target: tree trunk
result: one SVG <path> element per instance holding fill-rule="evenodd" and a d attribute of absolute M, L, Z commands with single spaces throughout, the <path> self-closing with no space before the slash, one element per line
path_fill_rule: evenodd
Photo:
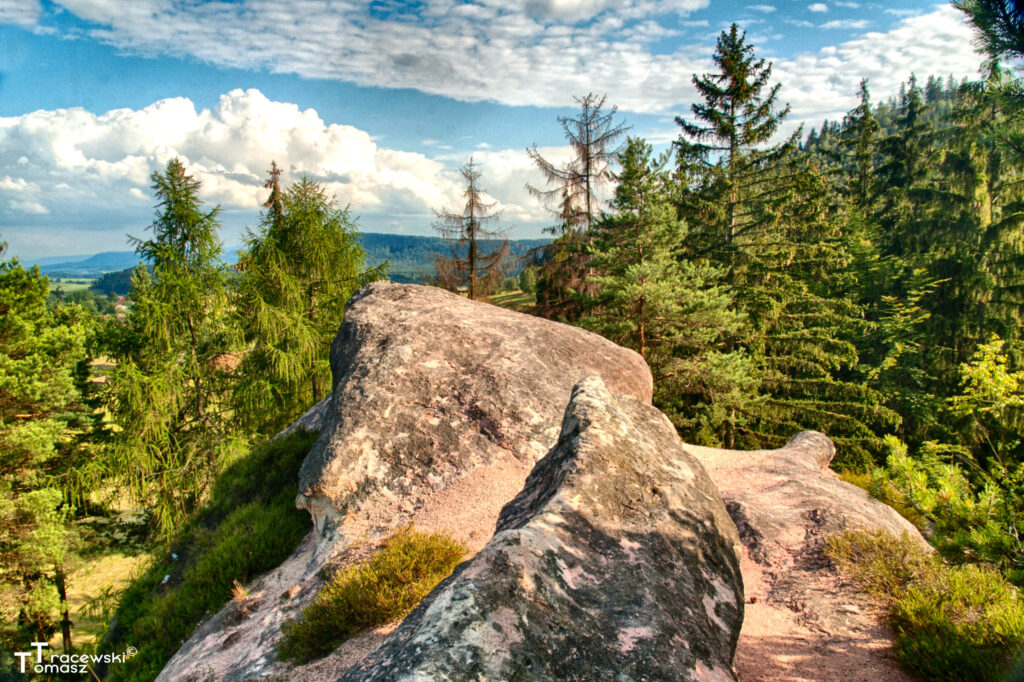
<path fill-rule="evenodd" d="M 642 296 L 639 302 L 639 352 L 642 358 L 646 359 L 646 331 L 644 319 L 646 299 Z"/>
<path fill-rule="evenodd" d="M 308 290 L 308 320 L 312 327 L 315 317 L 315 295 L 314 284 L 310 278 Z M 311 385 L 313 404 L 319 402 L 321 392 L 319 382 L 314 369 L 311 376 Z"/>
<path fill-rule="evenodd" d="M 66 581 L 64 572 L 61 567 L 56 567 L 55 572 L 55 582 L 58 592 L 62 608 L 62 616 L 61 625 L 63 645 L 64 654 L 71 653 L 72 649 L 71 630 L 72 621 L 70 619 L 66 587 Z"/>

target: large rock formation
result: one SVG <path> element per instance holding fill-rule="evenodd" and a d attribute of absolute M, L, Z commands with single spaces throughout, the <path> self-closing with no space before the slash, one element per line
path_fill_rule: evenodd
<path fill-rule="evenodd" d="M 926 548 L 927 544 L 913 525 L 888 506 L 840 479 L 827 468 L 836 451 L 831 440 L 819 432 L 803 432 L 793 437 L 785 447 L 776 450 L 736 451 L 685 445 L 686 449 L 702 462 L 718 488 L 743 542 L 742 567 L 747 597 L 746 616 L 735 663 L 742 680 L 907 680 L 891 655 L 890 639 L 872 606 L 855 587 L 841 580 L 821 551 L 827 537 L 852 529 L 881 530 L 896 536 L 906 533 Z"/>
<path fill-rule="evenodd" d="M 502 510 L 495 536 L 485 548 L 424 600 L 382 647 L 341 679 L 346 680 L 733 680 L 732 658 L 744 612 L 736 530 L 703 467 L 685 451 L 673 426 L 661 412 L 631 397 L 614 398 L 598 378 L 590 378 L 577 385 L 565 414 L 558 443 L 535 467 L 521 493 Z"/>
<path fill-rule="evenodd" d="M 236 680 L 260 678 L 315 680 L 554 679 L 622 680 L 733 679 L 732 661 L 743 680 L 904 680 L 887 654 L 888 640 L 862 598 L 831 570 L 820 549 L 828 534 L 862 526 L 920 537 L 906 520 L 827 470 L 835 448 L 822 434 L 800 434 L 781 450 L 742 452 L 681 445 L 668 420 L 650 405 L 652 376 L 640 356 L 579 329 L 473 302 L 434 288 L 377 283 L 354 296 L 332 350 L 334 392 L 299 421 L 321 428 L 320 437 L 301 470 L 297 503 L 311 512 L 316 529 L 282 566 L 250 583 L 245 613 L 230 605 L 203 623 L 163 670 L 160 680 Z M 411 521 L 424 530 L 445 530 L 479 553 L 439 587 L 389 636 L 386 628 L 359 636 L 317 662 L 297 669 L 275 660 L 282 622 L 296 616 L 321 588 L 320 569 L 360 559 L 388 532 Z M 746 618 L 736 641 L 746 590 Z"/>
<path fill-rule="evenodd" d="M 500 507 L 519 492 L 530 469 L 557 441 L 560 421 L 574 384 L 586 376 L 601 375 L 610 391 L 650 403 L 652 384 L 651 373 L 639 355 L 583 330 L 474 301 L 435 288 L 378 282 L 362 288 L 351 300 L 331 352 L 334 387 L 330 400 L 316 405 L 299 422 L 320 430 L 320 437 L 301 469 L 297 504 L 311 512 L 317 529 L 283 565 L 247 586 L 258 597 L 241 620 L 230 604 L 200 626 L 162 671 L 160 680 L 247 679 L 275 674 L 290 676 L 289 668 L 275 660 L 281 625 L 312 599 L 322 584 L 320 573 L 325 564 L 349 561 L 356 546 L 368 548 L 390 531 L 411 521 L 423 529 L 445 530 L 477 551 L 492 535 Z"/>
<path fill-rule="evenodd" d="M 553 445 L 557 437 L 559 419 L 574 384 L 587 375 L 600 375 L 614 393 L 630 395 L 650 403 L 652 387 L 651 373 L 640 356 L 594 334 L 575 328 L 463 298 L 436 288 L 375 282 L 359 291 L 350 302 L 330 355 L 335 385 L 322 432 L 300 473 L 298 506 L 310 510 L 319 529 L 330 526 L 339 514 L 359 515 L 361 509 L 393 525 L 395 515 L 411 511 L 427 491 L 442 486 L 478 466 L 490 464 L 508 456 L 533 464 Z"/>

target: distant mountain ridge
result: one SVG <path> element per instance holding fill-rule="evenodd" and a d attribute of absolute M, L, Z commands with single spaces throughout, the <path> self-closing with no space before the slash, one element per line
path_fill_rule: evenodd
<path fill-rule="evenodd" d="M 360 233 L 369 266 L 374 266 L 389 260 L 392 279 L 409 282 L 422 281 L 435 277 L 434 258 L 436 254 L 450 254 L 450 245 L 442 238 L 430 236 L 406 235 L 375 233 Z M 98 277 L 103 274 L 137 267 L 141 259 L 134 251 L 108 251 L 90 255 L 60 257 L 55 256 L 24 260 L 27 265 L 38 264 L 41 272 L 48 275 L 66 277 Z M 511 250 L 514 256 L 521 257 L 531 250 L 549 243 L 551 239 L 527 239 L 523 240 L 510 240 Z M 224 248 L 225 260 L 234 264 L 241 246 L 232 246 Z M 484 249 L 492 248 L 493 243 L 484 241 Z"/>
<path fill-rule="evenodd" d="M 56 256 L 27 262 L 39 266 L 42 273 L 50 275 L 69 276 L 98 276 L 105 273 L 136 267 L 142 259 L 133 251 L 108 251 L 86 256 L 76 257 L 72 260 L 63 260 L 57 261 Z"/>

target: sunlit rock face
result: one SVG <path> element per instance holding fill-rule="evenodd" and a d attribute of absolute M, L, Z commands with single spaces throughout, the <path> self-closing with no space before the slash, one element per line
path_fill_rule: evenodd
<path fill-rule="evenodd" d="M 535 466 L 520 494 L 501 511 L 495 535 L 482 551 L 430 594 L 378 650 L 341 679 L 357 680 L 733 680 L 732 660 L 744 612 L 736 530 L 704 468 L 685 450 L 669 420 L 656 409 L 631 396 L 616 396 L 595 376 L 577 384 L 565 412 L 557 445 Z"/>
<path fill-rule="evenodd" d="M 589 375 L 601 376 L 612 393 L 629 395 L 649 404 L 653 379 L 641 356 L 584 330 L 473 301 L 434 287 L 375 283 L 361 289 L 350 302 L 330 355 L 335 385 L 318 441 L 301 468 L 297 504 L 311 512 L 318 530 L 329 531 L 340 515 L 352 515 L 371 506 L 379 517 L 391 520 L 415 507 L 423 496 L 478 466 L 490 464 L 509 456 L 533 464 L 557 441 L 559 420 L 575 383 Z"/>

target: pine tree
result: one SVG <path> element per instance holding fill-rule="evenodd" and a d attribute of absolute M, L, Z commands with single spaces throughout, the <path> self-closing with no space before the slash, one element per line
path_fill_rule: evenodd
<path fill-rule="evenodd" d="M 235 303 L 247 350 L 237 370 L 233 398 L 237 420 L 255 433 L 274 434 L 319 400 L 330 390 L 329 350 L 343 316 L 347 300 L 363 284 L 383 275 L 383 269 L 364 271 L 364 255 L 356 227 L 346 210 L 338 209 L 323 187 L 305 176 L 283 192 L 279 185 L 280 171 L 272 164 L 266 188 L 270 190 L 258 232 L 248 232 L 240 259 Z"/>
<path fill-rule="evenodd" d="M 466 286 L 469 298 L 474 300 L 485 296 L 490 293 L 502 282 L 509 265 L 510 255 L 508 242 L 503 233 L 486 227 L 500 218 L 500 213 L 490 213 L 496 203 L 483 201 L 484 190 L 477 185 L 482 173 L 476 169 L 472 159 L 460 171 L 466 182 L 464 210 L 460 213 L 453 213 L 444 209 L 435 212 L 438 222 L 433 226 L 452 246 L 452 254 L 448 256 L 439 256 L 435 259 L 441 286 L 454 291 Z M 489 253 L 484 251 L 486 240 L 501 240 Z"/>
<path fill-rule="evenodd" d="M 150 240 L 131 238 L 139 255 L 153 264 L 153 276 L 141 265 L 133 275 L 132 305 L 124 327 L 116 330 L 110 351 L 117 364 L 110 376 L 107 406 L 119 430 L 112 434 L 110 467 L 136 499 L 148 508 L 158 531 L 167 536 L 197 507 L 233 443 L 225 416 L 227 387 L 236 340 L 227 310 L 226 269 L 220 259 L 222 247 L 217 235 L 219 209 L 204 211 L 199 196 L 200 184 L 178 159 L 172 159 L 164 172 L 151 175 L 158 203 Z"/>
<path fill-rule="evenodd" d="M 710 444 L 717 443 L 723 415 L 731 412 L 733 402 L 751 393 L 753 379 L 747 359 L 740 353 L 723 353 L 724 339 L 738 332 L 742 317 L 730 308 L 732 297 L 722 282 L 722 270 L 677 259 L 678 245 L 686 238 L 687 226 L 676 215 L 669 179 L 663 170 L 668 158 L 653 159 L 651 145 L 632 137 L 619 157 L 621 169 L 611 213 L 595 224 L 591 264 L 598 293 L 592 303 L 593 313 L 581 323 L 624 346 L 637 350 L 649 364 L 655 381 L 655 401 L 692 440 Z"/>

